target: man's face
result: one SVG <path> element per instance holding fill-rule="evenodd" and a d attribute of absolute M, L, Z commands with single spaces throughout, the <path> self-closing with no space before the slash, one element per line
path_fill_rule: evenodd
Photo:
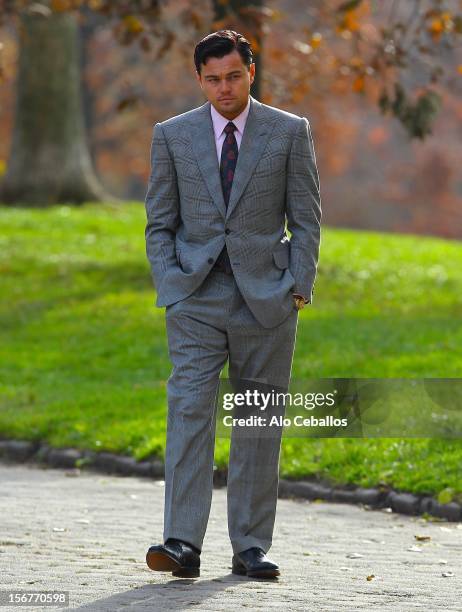
<path fill-rule="evenodd" d="M 251 64 L 249 71 L 238 52 L 235 50 L 221 58 L 210 57 L 205 65 L 201 64 L 201 74 L 195 74 L 207 98 L 219 113 L 231 120 L 241 113 L 247 105 L 251 84 L 253 83 L 255 72 L 255 64 Z"/>

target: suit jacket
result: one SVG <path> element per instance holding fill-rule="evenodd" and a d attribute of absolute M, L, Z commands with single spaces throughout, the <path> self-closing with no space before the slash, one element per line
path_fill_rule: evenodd
<path fill-rule="evenodd" d="M 151 172 L 145 200 L 147 219 L 145 233 L 147 254 L 157 295 L 156 307 L 167 306 L 187 297 L 202 283 L 225 245 L 239 290 L 256 319 L 267 329 L 280 324 L 294 307 L 292 293 L 299 293 L 312 300 L 319 254 L 321 211 L 320 186 L 310 125 L 306 118 L 263 104 L 250 95 L 250 108 L 241 143 L 229 201 L 227 209 L 223 197 L 209 101 L 199 107 L 154 125 L 151 148 Z"/>

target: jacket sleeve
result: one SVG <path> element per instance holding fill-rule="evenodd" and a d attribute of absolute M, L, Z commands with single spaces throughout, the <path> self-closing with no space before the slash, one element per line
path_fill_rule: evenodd
<path fill-rule="evenodd" d="M 178 266 L 175 250 L 175 233 L 180 221 L 179 210 L 179 199 L 175 166 L 170 154 L 161 123 L 156 123 L 153 129 L 151 149 L 151 169 L 145 203 L 147 222 L 145 229 L 146 249 L 147 257 L 150 263 L 152 277 L 155 286 L 158 290 L 166 273 L 171 267 Z"/>
<path fill-rule="evenodd" d="M 287 172 L 286 203 L 287 228 L 291 234 L 290 247 L 290 270 L 295 279 L 294 293 L 301 294 L 307 300 L 312 301 L 313 289 L 316 276 L 320 245 L 321 202 L 320 191 L 320 185 L 312 136 L 308 120 L 304 116 L 300 122 L 295 134 L 288 160 Z"/>

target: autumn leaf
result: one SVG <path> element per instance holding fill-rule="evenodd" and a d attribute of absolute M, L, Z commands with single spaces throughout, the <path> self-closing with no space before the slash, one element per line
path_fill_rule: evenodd
<path fill-rule="evenodd" d="M 138 33 L 144 30 L 144 27 L 142 23 L 136 16 L 132 15 L 128 15 L 123 18 L 123 22 L 127 30 L 131 33 Z"/>
<path fill-rule="evenodd" d="M 198 30 L 202 27 L 203 21 L 202 17 L 199 12 L 192 10 L 191 10 L 188 16 L 189 23 L 193 23 L 194 27 Z"/>
<path fill-rule="evenodd" d="M 254 53 L 255 54 L 256 54 L 260 53 L 261 48 L 258 40 L 254 35 L 250 33 L 246 37 L 251 46 Z"/>
<path fill-rule="evenodd" d="M 50 4 L 51 9 L 55 12 L 63 12 L 67 11 L 71 8 L 69 0 L 52 0 Z"/>
<path fill-rule="evenodd" d="M 293 89 L 291 98 L 294 103 L 298 103 L 302 101 L 307 93 L 308 93 L 310 89 L 308 85 L 308 84 L 302 82 L 298 86 Z"/>
<path fill-rule="evenodd" d="M 360 93 L 364 91 L 365 80 L 363 75 L 358 75 L 355 79 L 353 83 L 353 91 Z"/>
<path fill-rule="evenodd" d="M 357 56 L 352 56 L 349 61 L 350 65 L 357 68 L 362 66 L 364 65 L 364 61 L 361 57 Z"/>
<path fill-rule="evenodd" d="M 122 111 L 135 106 L 138 102 L 137 96 L 129 95 L 125 97 L 118 101 L 117 106 L 116 104 L 117 111 Z"/>
<path fill-rule="evenodd" d="M 320 33 L 316 32 L 317 33 L 314 33 L 310 40 L 310 44 L 315 50 L 321 44 L 322 40 L 322 36 Z"/>
<path fill-rule="evenodd" d="M 220 19 L 218 20 L 214 20 L 211 25 L 212 25 L 212 28 L 217 31 L 223 29 L 225 29 L 227 25 L 227 20 L 225 19 Z"/>
<path fill-rule="evenodd" d="M 346 13 L 346 14 L 343 21 L 343 28 L 349 31 L 357 31 L 359 28 L 359 23 L 358 23 L 356 14 L 352 11 L 350 11 Z"/>
<path fill-rule="evenodd" d="M 279 48 L 274 48 L 276 49 L 271 49 L 269 53 L 270 53 L 271 58 L 276 61 L 281 61 L 284 57 L 285 59 L 285 55 L 284 51 Z"/>
<path fill-rule="evenodd" d="M 444 29 L 442 21 L 439 19 L 435 19 L 433 20 L 432 20 L 428 29 L 429 32 L 434 40 L 440 39 L 439 38 Z"/>

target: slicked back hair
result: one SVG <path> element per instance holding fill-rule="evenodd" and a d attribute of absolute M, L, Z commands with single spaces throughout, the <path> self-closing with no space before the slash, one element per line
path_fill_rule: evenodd
<path fill-rule="evenodd" d="M 243 62 L 248 70 L 253 62 L 253 54 L 250 43 L 244 36 L 232 30 L 219 30 L 219 31 L 209 34 L 197 43 L 194 53 L 194 61 L 197 73 L 201 75 L 201 68 L 203 64 L 205 65 L 210 57 L 222 58 L 235 50 L 239 52 Z"/>

